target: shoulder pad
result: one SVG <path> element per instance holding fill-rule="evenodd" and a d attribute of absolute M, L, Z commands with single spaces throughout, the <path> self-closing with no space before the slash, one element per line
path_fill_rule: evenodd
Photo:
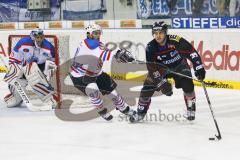
<path fill-rule="evenodd" d="M 169 35 L 169 40 L 175 41 L 178 42 L 180 41 L 181 37 L 177 35 Z"/>

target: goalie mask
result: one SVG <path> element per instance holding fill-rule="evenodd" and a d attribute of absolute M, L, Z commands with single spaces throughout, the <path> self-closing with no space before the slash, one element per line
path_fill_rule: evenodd
<path fill-rule="evenodd" d="M 102 29 L 99 25 L 95 24 L 91 24 L 93 25 L 89 25 L 89 26 L 85 28 L 86 32 L 88 38 L 93 39 L 101 40 L 100 39 L 100 37 L 102 33 Z"/>
<path fill-rule="evenodd" d="M 37 29 L 31 31 L 30 36 L 34 43 L 37 48 L 39 48 L 41 45 L 44 39 L 44 33 L 42 29 L 37 28 Z"/>

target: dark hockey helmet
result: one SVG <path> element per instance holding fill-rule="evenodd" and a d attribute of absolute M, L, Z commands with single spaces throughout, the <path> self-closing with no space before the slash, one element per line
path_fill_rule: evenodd
<path fill-rule="evenodd" d="M 158 22 L 154 22 L 152 26 L 152 34 L 153 34 L 157 31 L 165 31 L 167 34 L 168 26 L 164 21 L 160 21 Z"/>

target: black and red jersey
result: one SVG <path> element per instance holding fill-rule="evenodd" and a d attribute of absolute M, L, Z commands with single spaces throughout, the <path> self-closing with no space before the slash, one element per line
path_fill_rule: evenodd
<path fill-rule="evenodd" d="M 199 66 L 199 69 L 203 67 L 200 55 L 198 53 L 194 48 L 188 41 L 181 37 L 176 35 L 167 35 L 167 37 L 166 42 L 164 46 L 160 46 L 155 39 L 149 42 L 146 48 L 146 58 L 148 70 L 152 70 L 152 64 L 155 63 L 153 64 L 160 63 L 159 68 L 162 68 L 161 64 L 167 67 L 168 68 L 173 69 L 179 65 L 182 61 L 186 61 L 187 59 L 191 61 L 195 71 Z"/>

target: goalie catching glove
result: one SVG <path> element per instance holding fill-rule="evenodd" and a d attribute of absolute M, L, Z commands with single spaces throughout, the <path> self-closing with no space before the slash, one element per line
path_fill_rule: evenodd
<path fill-rule="evenodd" d="M 132 53 L 125 49 L 120 49 L 116 52 L 115 57 L 117 61 L 117 62 L 122 63 L 126 63 L 134 61 L 135 59 L 134 60 Z"/>

